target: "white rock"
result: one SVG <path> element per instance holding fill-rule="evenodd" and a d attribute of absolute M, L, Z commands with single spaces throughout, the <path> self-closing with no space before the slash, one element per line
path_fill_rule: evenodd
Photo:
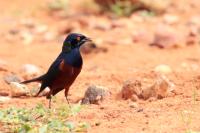
<path fill-rule="evenodd" d="M 27 96 L 29 94 L 29 90 L 27 86 L 16 82 L 11 82 L 10 85 L 11 89 L 10 87 L 10 96 L 13 97 Z"/>
<path fill-rule="evenodd" d="M 8 101 L 12 98 L 5 96 L 0 96 L 0 103 L 3 103 Z"/>
<path fill-rule="evenodd" d="M 32 43 L 34 39 L 34 37 L 32 33 L 28 31 L 23 31 L 23 33 L 22 31 L 20 35 L 23 42 L 23 43 L 27 45 L 28 44 Z"/>
<path fill-rule="evenodd" d="M 36 25 L 35 29 L 34 30 L 36 34 L 39 34 L 44 33 L 48 31 L 48 29 L 47 25 Z"/>
<path fill-rule="evenodd" d="M 41 72 L 39 68 L 37 66 L 30 64 L 27 64 L 23 65 L 20 71 L 21 71 L 24 78 L 26 79 L 32 77 L 38 76 Z"/>
<path fill-rule="evenodd" d="M 168 74 L 172 73 L 172 71 L 171 67 L 165 64 L 161 64 L 157 66 L 156 66 L 154 70 L 156 72 L 162 74 Z"/>
<path fill-rule="evenodd" d="M 129 106 L 132 108 L 138 108 L 139 107 L 137 103 L 136 102 L 132 102 Z"/>
<path fill-rule="evenodd" d="M 43 40 L 46 41 L 51 41 L 55 39 L 56 38 L 56 34 L 53 32 L 48 31 L 50 32 L 46 32 L 43 37 Z"/>
<path fill-rule="evenodd" d="M 179 22 L 179 17 L 177 15 L 171 14 L 165 14 L 163 17 L 164 22 L 168 24 L 175 24 Z"/>

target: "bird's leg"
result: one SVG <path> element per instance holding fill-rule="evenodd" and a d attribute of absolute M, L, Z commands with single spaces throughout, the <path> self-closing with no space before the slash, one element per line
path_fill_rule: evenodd
<path fill-rule="evenodd" d="M 68 98 L 66 96 L 67 103 L 70 105 Z"/>
<path fill-rule="evenodd" d="M 51 89 L 50 91 L 47 95 L 46 98 L 49 99 L 49 109 L 51 109 L 51 105 L 52 95 Z"/>
<path fill-rule="evenodd" d="M 51 101 L 52 97 L 50 95 L 49 100 L 49 109 L 51 109 Z"/>
<path fill-rule="evenodd" d="M 66 95 L 66 98 L 68 105 L 70 109 L 72 108 Z"/>
<path fill-rule="evenodd" d="M 67 97 L 68 96 L 68 92 L 69 88 L 67 89 L 65 89 L 65 95 L 67 102 L 69 106 L 70 109 L 71 107 L 69 101 Z"/>

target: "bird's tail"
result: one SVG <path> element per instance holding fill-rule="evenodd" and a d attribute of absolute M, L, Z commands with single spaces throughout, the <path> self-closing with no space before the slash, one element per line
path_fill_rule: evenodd
<path fill-rule="evenodd" d="M 22 82 L 21 83 L 21 84 L 25 84 L 33 82 L 41 82 L 44 78 L 45 75 L 42 75 L 42 76 L 28 80 L 26 80 Z"/>

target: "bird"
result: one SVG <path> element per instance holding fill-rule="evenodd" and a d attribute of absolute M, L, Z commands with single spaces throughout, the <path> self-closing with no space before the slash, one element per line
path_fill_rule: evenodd
<path fill-rule="evenodd" d="M 77 33 L 70 33 L 65 39 L 63 43 L 62 49 L 60 53 L 53 63 L 50 66 L 47 72 L 44 74 L 38 77 L 28 80 L 21 82 L 21 84 L 25 84 L 33 82 L 40 82 L 41 84 L 40 88 L 38 92 L 35 96 L 36 97 L 48 86 L 50 90 L 46 97 L 49 101 L 49 108 L 51 108 L 51 102 L 52 96 L 56 95 L 59 92 L 65 89 L 65 96 L 68 103 L 69 105 L 69 102 L 67 98 L 69 89 L 81 71 L 83 63 L 83 60 L 80 52 L 80 48 L 83 44 L 87 42 L 91 42 L 92 40 L 84 35 Z"/>

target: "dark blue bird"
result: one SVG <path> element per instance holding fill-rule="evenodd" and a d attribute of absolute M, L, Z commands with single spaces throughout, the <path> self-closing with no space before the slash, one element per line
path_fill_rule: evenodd
<path fill-rule="evenodd" d="M 64 41 L 61 53 L 59 55 L 56 59 L 52 64 L 46 74 L 43 75 L 39 77 L 29 80 L 20 82 L 24 84 L 32 82 L 41 82 L 41 86 L 39 92 L 35 95 L 38 96 L 46 87 L 50 87 L 50 91 L 47 97 L 49 99 L 49 108 L 51 108 L 51 96 L 55 95 L 62 90 L 65 89 L 65 97 L 68 102 L 67 97 L 69 89 L 72 84 L 76 78 L 79 74 L 82 68 L 83 60 L 82 62 L 82 57 L 80 53 L 80 46 L 86 42 L 91 41 L 90 39 L 85 36 L 81 34 L 74 33 L 70 33 Z"/>

